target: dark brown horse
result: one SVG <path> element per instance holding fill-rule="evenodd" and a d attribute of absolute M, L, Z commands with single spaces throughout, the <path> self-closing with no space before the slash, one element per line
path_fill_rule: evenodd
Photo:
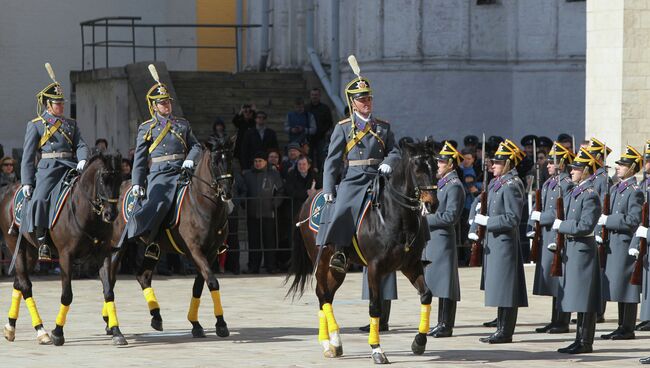
<path fill-rule="evenodd" d="M 188 319 L 192 325 L 192 333 L 194 337 L 205 337 L 205 332 L 198 320 L 198 312 L 200 300 L 204 285 L 206 282 L 211 294 L 216 320 L 216 334 L 222 338 L 230 335 L 223 315 L 218 282 L 211 268 L 219 252 L 224 250 L 223 246 L 228 233 L 227 218 L 232 197 L 231 190 L 233 179 L 231 168 L 232 158 L 232 141 L 215 140 L 208 143 L 208 150 L 205 149 L 193 174 L 186 172 L 180 175 L 190 182 L 183 202 L 180 209 L 180 219 L 177 227 L 161 231 L 158 237 L 161 252 L 176 252 L 188 256 L 199 271 L 194 281 L 193 290 L 188 315 Z M 157 262 L 150 258 L 145 257 L 137 274 L 137 280 L 141 286 L 150 311 L 152 328 L 162 331 L 163 325 L 158 302 L 151 286 L 153 271 Z M 120 215 L 113 232 L 113 241 L 116 245 L 122 235 L 125 224 L 124 218 Z M 99 276 L 103 278 L 114 274 L 119 261 L 112 264 L 106 264 Z M 130 183 L 123 183 L 120 204 L 130 187 Z M 125 250 L 125 245 L 115 256 L 120 258 Z M 108 266 L 114 267 L 112 272 L 105 271 Z M 111 284 L 115 283 L 114 278 L 107 281 Z"/>
<path fill-rule="evenodd" d="M 422 354 L 425 349 L 427 333 L 429 329 L 429 315 L 432 296 L 424 281 L 421 255 L 427 240 L 428 228 L 425 220 L 421 214 L 421 206 L 426 204 L 430 211 L 435 211 L 437 204 L 435 193 L 436 180 L 433 155 L 435 151 L 434 143 L 429 141 L 421 143 L 405 143 L 401 145 L 401 160 L 389 180 L 384 179 L 378 206 L 371 206 L 364 218 L 356 236 L 359 252 L 350 251 L 348 262 L 367 266 L 368 283 L 370 291 L 369 313 L 371 318 L 369 341 L 375 363 L 382 364 L 389 363 L 379 343 L 378 325 L 381 312 L 381 293 L 380 282 L 384 276 L 396 270 L 401 270 L 417 290 L 421 298 L 421 316 L 419 328 L 411 349 L 416 354 Z M 302 295 L 309 277 L 316 262 L 316 294 L 319 300 L 319 338 L 326 357 L 337 357 L 343 354 L 339 331 L 332 309 L 334 294 L 344 281 L 345 275 L 329 269 L 329 261 L 334 249 L 328 245 L 320 250 L 315 244 L 316 234 L 310 230 L 307 220 L 299 224 L 305 247 L 294 247 L 289 277 L 294 276 L 288 295 Z M 302 206 L 300 220 L 308 218 L 312 196 Z"/>
<path fill-rule="evenodd" d="M 51 339 L 45 330 L 32 295 L 32 286 L 29 276 L 37 261 L 37 242 L 32 234 L 25 234 L 22 238 L 16 257 L 12 302 L 9 314 L 9 322 L 4 329 L 5 338 L 10 341 L 14 341 L 16 324 L 21 297 L 24 298 L 32 319 L 32 324 L 37 331 L 37 340 L 42 344 L 64 345 L 63 329 L 73 297 L 71 282 L 73 261 L 80 260 L 86 264 L 99 266 L 102 262 L 110 262 L 111 240 L 114 221 L 117 215 L 117 201 L 121 180 L 121 156 L 97 154 L 90 158 L 86 167 L 72 188 L 55 225 L 50 231 L 50 237 L 58 253 L 61 272 L 62 287 L 61 304 L 56 320 L 56 326 L 52 333 Z M 6 234 L 14 221 L 10 209 L 13 195 L 21 187 L 17 184 L 0 191 L 0 229 L 5 235 L 8 247 L 14 252 L 18 238 L 16 230 Z M 127 345 L 126 340 L 120 331 L 115 308 L 113 286 L 104 284 L 104 300 L 110 311 L 110 324 L 113 336 L 113 343 L 117 345 Z"/>

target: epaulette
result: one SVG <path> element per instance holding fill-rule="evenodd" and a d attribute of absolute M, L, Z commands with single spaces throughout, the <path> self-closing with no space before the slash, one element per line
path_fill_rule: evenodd
<path fill-rule="evenodd" d="M 174 121 L 179 122 L 185 122 L 189 123 L 189 121 L 183 117 L 178 117 L 174 116 L 173 119 Z"/>
<path fill-rule="evenodd" d="M 380 123 L 390 125 L 389 122 L 386 121 L 381 119 L 376 118 L 374 120 L 376 123 Z"/>
<path fill-rule="evenodd" d="M 595 190 L 591 187 L 586 189 L 585 188 L 584 192 L 591 193 L 595 193 Z"/>
<path fill-rule="evenodd" d="M 568 177 L 565 177 L 562 179 L 568 183 L 571 183 L 572 182 L 571 177 L 567 176 Z"/>
<path fill-rule="evenodd" d="M 347 119 L 344 119 L 338 122 L 339 125 L 341 125 L 351 122 L 351 119 L 349 118 L 345 118 Z"/>
<path fill-rule="evenodd" d="M 142 123 L 141 124 L 141 125 L 150 124 L 154 119 L 152 118 Z"/>
<path fill-rule="evenodd" d="M 448 182 L 454 184 L 458 183 L 461 184 L 462 184 L 459 178 L 455 177 L 457 178 L 453 178 Z"/>
<path fill-rule="evenodd" d="M 44 121 L 43 117 L 41 116 L 37 116 L 37 117 L 31 120 L 30 122 L 34 123 L 40 121 Z"/>

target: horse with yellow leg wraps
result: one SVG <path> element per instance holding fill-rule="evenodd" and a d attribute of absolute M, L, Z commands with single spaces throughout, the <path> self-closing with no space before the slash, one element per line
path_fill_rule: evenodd
<path fill-rule="evenodd" d="M 28 309 L 40 344 L 48 344 L 63 345 L 65 341 L 63 330 L 73 297 L 71 282 L 73 261 L 80 260 L 92 266 L 111 262 L 111 239 L 114 221 L 118 212 L 116 206 L 121 180 L 121 156 L 97 154 L 89 159 L 85 169 L 75 180 L 61 200 L 56 220 L 50 231 L 51 240 L 57 251 L 61 270 L 62 289 L 61 304 L 56 320 L 56 326 L 49 336 L 45 330 L 32 293 L 32 286 L 29 276 L 37 261 L 37 241 L 32 233 L 21 236 L 21 245 L 17 245 L 18 238 L 13 210 L 15 193 L 19 190 L 18 185 L 7 187 L 0 192 L 0 230 L 4 233 L 9 249 L 16 254 L 16 267 L 11 306 L 8 315 L 9 322 L 4 329 L 5 338 L 9 341 L 15 340 L 15 328 L 19 313 L 20 301 L 22 297 Z M 128 344 L 119 328 L 114 300 L 113 285 L 104 284 L 104 299 L 106 303 L 115 346 Z"/>
<path fill-rule="evenodd" d="M 203 151 L 194 174 L 186 173 L 187 188 L 182 201 L 178 207 L 177 225 L 172 228 L 164 228 L 156 238 L 161 251 L 176 252 L 190 257 L 199 272 L 194 281 L 187 317 L 192 326 L 192 337 L 206 337 L 205 332 L 198 319 L 198 311 L 203 288 L 206 283 L 210 291 L 216 323 L 216 334 L 222 338 L 230 335 L 226 324 L 221 300 L 219 283 L 210 267 L 216 259 L 218 254 L 224 251 L 224 242 L 227 237 L 227 217 L 232 208 L 232 198 L 231 189 L 233 181 L 232 170 L 232 141 L 215 140 L 208 143 L 208 149 Z M 141 287 L 151 315 L 151 326 L 156 330 L 163 331 L 163 322 L 160 312 L 160 307 L 151 284 L 153 272 L 157 263 L 156 259 L 145 256 L 136 277 Z M 125 223 L 124 215 L 119 217 L 114 230 L 113 240 L 116 245 L 124 231 Z M 120 203 L 124 203 L 130 185 L 127 181 L 123 186 Z M 121 258 L 126 247 L 121 247 L 116 254 L 117 260 Z M 119 262 L 115 262 L 110 265 L 114 268 L 119 267 Z M 128 206 L 122 205 L 119 210 L 123 211 Z M 107 271 L 99 275 L 107 275 Z"/>
<path fill-rule="evenodd" d="M 351 240 L 356 251 L 351 253 L 347 261 L 368 266 L 370 329 L 368 342 L 372 349 L 372 358 L 376 364 L 387 364 L 388 360 L 380 345 L 379 330 L 379 319 L 381 312 L 380 282 L 386 274 L 400 269 L 417 290 L 421 298 L 420 323 L 411 348 L 414 354 L 423 354 L 426 344 L 432 295 L 425 283 L 421 258 L 428 234 L 427 224 L 420 211 L 425 204 L 430 212 L 434 212 L 436 206 L 434 156 L 436 146 L 431 142 L 419 143 L 404 143 L 401 148 L 401 157 L 390 179 L 382 177 L 378 182 L 381 189 L 376 188 L 378 199 L 366 206 L 355 237 Z M 287 281 L 293 275 L 293 280 L 287 295 L 302 295 L 315 264 L 316 292 L 320 306 L 318 339 L 322 346 L 324 357 L 340 357 L 343 352 L 339 328 L 334 315 L 332 303 L 336 291 L 344 281 L 345 273 L 333 271 L 329 266 L 329 260 L 335 250 L 328 246 L 319 249 L 316 245 L 316 230 L 310 220 L 315 216 L 311 206 L 317 194 L 307 199 L 301 210 L 299 228 L 304 241 L 304 247 L 299 245 L 293 249 L 291 267 Z"/>

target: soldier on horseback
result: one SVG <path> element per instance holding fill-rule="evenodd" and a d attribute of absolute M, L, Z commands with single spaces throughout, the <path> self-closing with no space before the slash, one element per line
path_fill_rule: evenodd
<path fill-rule="evenodd" d="M 322 219 L 330 224 L 325 224 L 325 230 L 318 233 L 317 245 L 333 244 L 337 248 L 330 261 L 330 268 L 345 274 L 347 263 L 346 250 L 351 243 L 364 199 L 368 189 L 378 172 L 387 175 L 391 173 L 392 167 L 399 156 L 399 151 L 394 141 L 394 136 L 388 123 L 373 116 L 372 111 L 373 94 L 368 79 L 361 77 L 355 60 L 352 55 L 349 60 L 357 77 L 347 84 L 345 91 L 347 102 L 351 112 L 349 117 L 341 121 L 334 127 L 324 167 L 323 183 L 324 199 L 333 206 L 328 219 Z M 342 179 L 335 190 L 335 185 L 340 175 Z M 347 168 L 344 172 L 344 161 L 347 161 Z"/>
<path fill-rule="evenodd" d="M 75 169 L 79 172 L 83 170 L 88 156 L 88 149 L 86 144 L 83 140 L 76 122 L 64 116 L 64 95 L 62 87 L 56 80 L 50 64 L 46 63 L 46 68 L 53 82 L 46 87 L 37 94 L 37 117 L 27 123 L 21 166 L 21 176 L 22 192 L 28 200 L 22 218 L 22 233 L 29 233 L 34 232 L 39 246 L 38 256 L 40 260 L 51 261 L 51 253 L 48 238 L 48 231 L 55 213 L 55 209 L 51 207 L 51 203 L 56 201 L 59 190 L 57 189 L 62 180 L 71 169 Z M 40 153 L 40 160 L 36 166 L 37 153 Z"/>
<path fill-rule="evenodd" d="M 132 218 L 127 222 L 126 239 L 138 239 L 146 245 L 145 257 L 155 260 L 159 259 L 160 249 L 156 241 L 161 227 L 173 203 L 181 169 L 193 169 L 201 153 L 201 147 L 194 135 L 188 121 L 172 115 L 172 98 L 166 86 L 160 82 L 154 66 L 150 64 L 149 69 L 156 82 L 149 90 L 146 97 L 152 119 L 141 124 L 138 130 L 132 175 L 132 195 L 142 201 L 141 206 L 134 211 Z M 151 167 L 147 164 L 151 161 Z"/>

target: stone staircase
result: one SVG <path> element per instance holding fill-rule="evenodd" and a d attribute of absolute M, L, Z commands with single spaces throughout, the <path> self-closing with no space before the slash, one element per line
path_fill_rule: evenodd
<path fill-rule="evenodd" d="M 287 135 L 282 131 L 286 113 L 294 109 L 294 100 L 298 97 L 303 97 L 308 104 L 309 85 L 302 71 L 288 72 L 243 72 L 235 74 L 224 72 L 197 72 L 169 71 L 177 97 L 185 118 L 189 120 L 198 139 L 202 141 L 212 133 L 212 124 L 216 117 L 220 116 L 225 122 L 227 132 L 231 135 L 235 134 L 235 128 L 231 122 L 234 114 L 238 112 L 242 104 L 249 103 L 254 104 L 258 110 L 268 113 L 267 125 L 276 131 L 280 146 L 284 147 L 287 142 Z"/>

